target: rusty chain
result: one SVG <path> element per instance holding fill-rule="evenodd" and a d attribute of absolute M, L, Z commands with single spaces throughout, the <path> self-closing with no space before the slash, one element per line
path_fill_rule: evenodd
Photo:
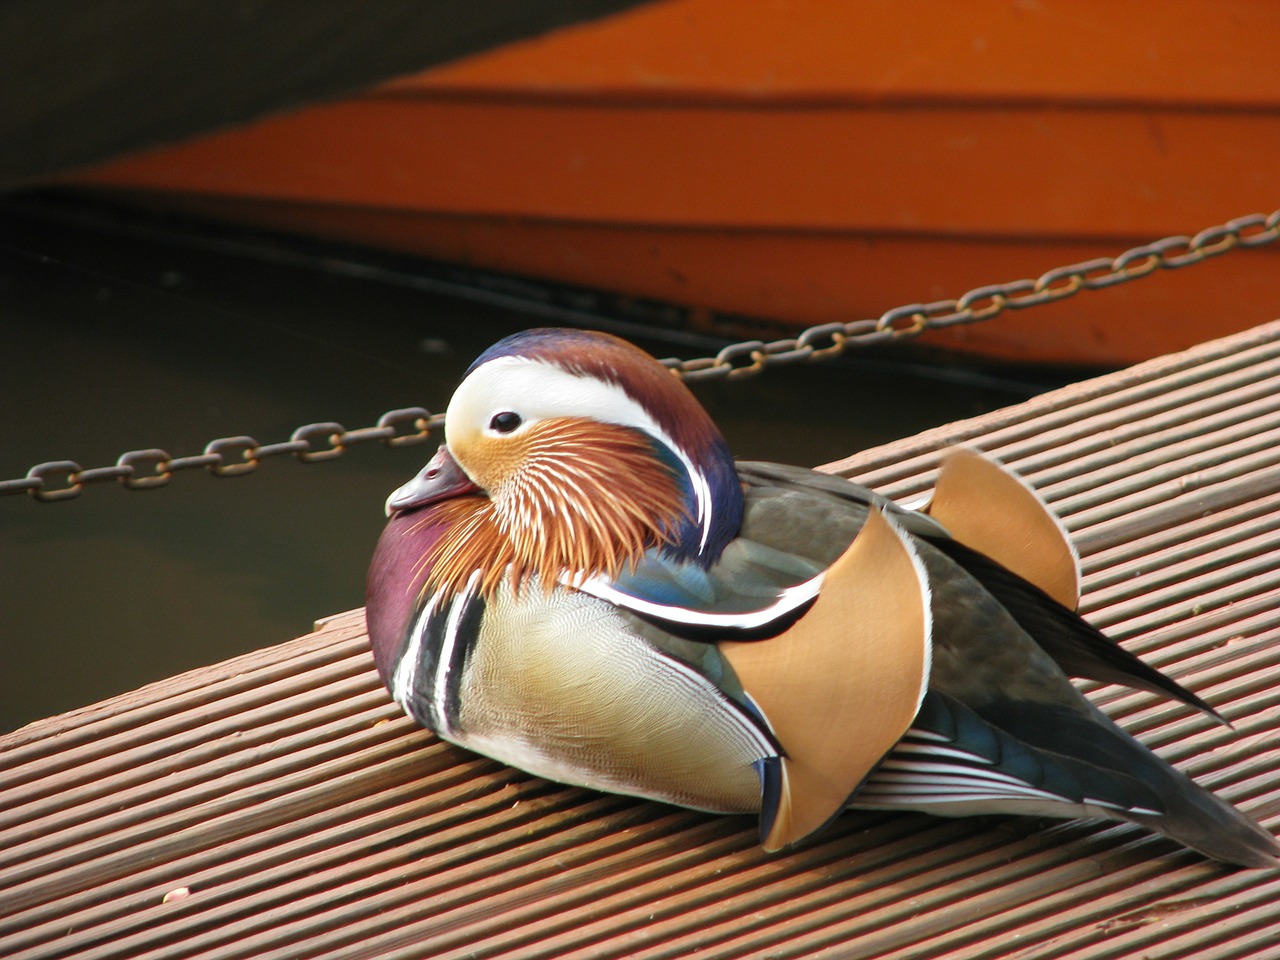
<path fill-rule="evenodd" d="M 744 378 L 774 366 L 836 358 L 851 348 L 909 339 L 930 330 L 989 320 L 1008 310 L 1018 310 L 1063 300 L 1085 290 L 1097 290 L 1145 277 L 1159 270 L 1182 268 L 1236 249 L 1258 247 L 1280 239 L 1280 211 L 1268 215 L 1252 214 L 1201 231 L 1193 236 L 1171 236 L 1128 250 L 1113 258 L 1101 257 L 1049 270 L 1034 280 L 1026 279 L 974 288 L 958 298 L 896 307 L 873 319 L 826 323 L 806 329 L 796 337 L 767 342 L 749 341 L 728 345 L 713 357 L 663 360 L 674 374 L 690 381 Z M 422 443 L 443 424 L 443 416 L 415 406 L 383 413 L 375 426 L 350 430 L 331 422 L 307 424 L 295 430 L 288 441 L 262 445 L 247 435 L 213 439 L 199 456 L 173 457 L 161 449 L 132 450 L 121 455 L 113 466 L 86 469 L 70 460 L 41 463 L 31 468 L 25 477 L 0 482 L 0 495 L 26 493 L 46 503 L 76 498 L 87 485 L 114 480 L 130 489 L 150 489 L 168 484 L 176 471 L 202 467 L 220 478 L 253 472 L 267 457 L 289 454 L 306 463 L 336 458 L 356 444 L 375 440 L 392 447 Z"/>
<path fill-rule="evenodd" d="M 34 466 L 25 477 L 0 482 L 0 495 L 26 492 L 42 502 L 56 502 L 77 497 L 86 485 L 116 480 L 128 489 L 150 489 L 168 484 L 177 471 L 202 467 L 218 477 L 239 476 L 256 470 L 263 460 L 273 456 L 290 454 L 303 463 L 334 459 L 356 444 L 377 441 L 393 448 L 426 442 L 432 432 L 443 425 L 443 414 L 432 414 L 423 408 L 415 407 L 385 412 L 374 426 L 349 430 L 334 422 L 311 423 L 298 428 L 287 441 L 261 445 L 249 436 L 224 437 L 211 441 L 198 456 L 172 457 L 162 449 L 141 449 L 123 453 L 112 466 L 84 469 L 73 461 L 51 461 Z"/>
<path fill-rule="evenodd" d="M 824 324 L 807 329 L 795 338 L 737 343 L 726 347 L 715 356 L 686 361 L 670 360 L 664 362 L 687 380 L 732 379 L 755 375 L 771 366 L 833 358 L 854 346 L 868 346 L 915 337 L 928 330 L 989 320 L 1008 310 L 1019 310 L 1065 299 L 1085 290 L 1101 289 L 1150 275 L 1160 269 L 1178 269 L 1239 248 L 1251 248 L 1270 243 L 1280 237 L 1280 208 L 1269 215 L 1252 214 L 1203 230 L 1194 236 L 1172 236 L 1130 249 L 1114 258 L 1102 257 L 1052 269 L 1039 277 L 977 287 L 955 299 L 905 305 L 888 310 L 878 318 Z"/>

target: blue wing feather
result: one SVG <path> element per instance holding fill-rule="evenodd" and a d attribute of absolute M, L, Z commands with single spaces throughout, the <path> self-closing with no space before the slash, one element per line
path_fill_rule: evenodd
<path fill-rule="evenodd" d="M 612 578 L 597 577 L 574 585 L 580 589 L 684 635 L 681 628 L 693 628 L 697 631 L 732 631 L 738 640 L 742 631 L 771 636 L 789 625 L 814 601 L 823 581 L 821 565 L 739 537 L 710 569 L 650 549 L 635 566 Z M 716 640 L 727 638 L 721 632 L 696 639 Z"/>

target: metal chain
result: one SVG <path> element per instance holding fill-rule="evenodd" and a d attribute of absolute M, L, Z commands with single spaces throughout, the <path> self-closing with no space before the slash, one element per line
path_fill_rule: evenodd
<path fill-rule="evenodd" d="M 806 329 L 798 337 L 767 342 L 755 341 L 732 344 L 714 356 L 690 360 L 669 359 L 664 362 L 687 381 L 750 377 L 771 366 L 833 358 L 856 346 L 866 346 L 911 338 L 931 330 L 992 319 L 1005 311 L 1023 309 L 1065 299 L 1085 290 L 1102 289 L 1150 275 L 1160 269 L 1178 269 L 1236 249 L 1262 246 L 1280 238 L 1280 208 L 1269 215 L 1251 214 L 1201 231 L 1194 236 L 1172 236 L 1131 249 L 1113 258 L 1098 258 L 1052 269 L 1034 280 L 1026 279 L 974 288 L 958 298 L 892 308 L 875 319 L 828 323 Z"/>
<path fill-rule="evenodd" d="M 713 356 L 689 360 L 669 359 L 662 361 L 676 375 L 688 381 L 744 378 L 774 366 L 835 358 L 851 348 L 912 338 L 930 330 L 992 319 L 1007 310 L 1023 309 L 1065 299 L 1085 290 L 1101 289 L 1151 275 L 1159 269 L 1178 269 L 1236 249 L 1262 246 L 1280 238 L 1280 211 L 1268 215 L 1252 214 L 1201 231 L 1194 236 L 1172 236 L 1131 249 L 1113 258 L 1102 257 L 1049 270 L 1039 277 L 977 287 L 955 299 L 898 306 L 873 319 L 827 323 L 806 329 L 795 338 L 735 343 Z M 376 440 L 393 447 L 423 443 L 443 424 L 443 416 L 417 407 L 386 412 L 375 426 L 351 430 L 333 422 L 307 424 L 295 430 L 288 441 L 262 445 L 247 435 L 212 440 L 200 455 L 174 458 L 160 448 L 127 451 L 111 466 L 83 470 L 75 461 L 54 461 L 35 465 L 25 477 L 0 482 L 0 495 L 26 493 L 45 503 L 75 498 L 89 484 L 115 480 L 130 489 L 149 489 L 166 485 L 179 470 L 202 467 L 218 477 L 239 476 L 256 470 L 263 458 L 290 453 L 303 462 L 317 462 L 341 456 L 351 445 Z"/>
<path fill-rule="evenodd" d="M 0 495 L 26 492 L 43 503 L 77 498 L 86 485 L 115 480 L 130 489 L 151 489 L 168 484 L 177 471 L 203 467 L 217 477 L 239 476 L 256 470 L 264 458 L 292 453 L 301 462 L 317 462 L 339 457 L 350 447 L 363 442 L 378 441 L 391 448 L 424 443 L 432 432 L 443 426 L 444 414 L 432 414 L 424 408 L 414 407 L 390 411 L 380 416 L 375 426 L 349 430 L 334 422 L 311 423 L 296 429 L 288 441 L 262 445 L 249 436 L 225 437 L 211 441 L 200 455 L 173 458 L 162 449 L 132 450 L 121 455 L 113 466 L 85 469 L 73 461 L 51 461 L 34 466 L 23 478 L 0 481 Z"/>

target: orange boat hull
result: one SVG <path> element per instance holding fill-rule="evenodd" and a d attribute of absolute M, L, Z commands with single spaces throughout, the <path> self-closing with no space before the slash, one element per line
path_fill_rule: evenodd
<path fill-rule="evenodd" d="M 1170 0 L 1157 8 L 1106 2 L 911 4 L 849 0 L 741 4 L 733 0 L 676 0 L 476 57 L 379 88 L 355 100 L 317 107 L 90 170 L 78 182 L 162 194 L 162 203 L 233 219 L 389 248 L 435 258 L 795 325 L 867 318 L 899 304 L 953 297 L 974 286 L 1023 277 L 1280 205 L 1273 160 L 1280 155 L 1280 7 L 1237 1 Z M 1262 248 L 971 327 L 928 334 L 935 345 L 1011 360 L 1098 364 L 1127 363 L 1280 316 L 1280 252 Z"/>

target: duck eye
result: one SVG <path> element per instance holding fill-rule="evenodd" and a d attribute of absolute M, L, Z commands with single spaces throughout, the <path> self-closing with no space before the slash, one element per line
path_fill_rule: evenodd
<path fill-rule="evenodd" d="M 499 433 L 511 433 L 521 425 L 523 421 L 521 417 L 516 413 L 509 411 L 505 411 L 496 414 L 492 417 L 489 423 L 489 428 Z"/>

